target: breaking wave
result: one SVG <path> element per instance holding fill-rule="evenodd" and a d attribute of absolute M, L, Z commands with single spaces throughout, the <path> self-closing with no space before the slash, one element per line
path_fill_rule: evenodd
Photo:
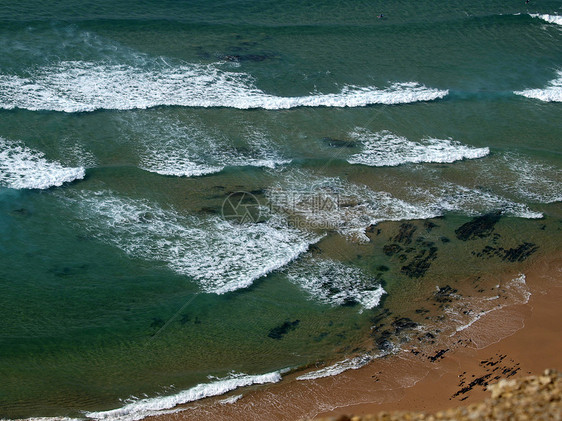
<path fill-rule="evenodd" d="M 407 163 L 450 163 L 464 159 L 474 159 L 483 157 L 489 154 L 489 148 L 476 148 L 463 145 L 459 142 L 448 139 L 437 139 L 431 138 L 416 142 L 411 141 L 404 137 L 398 136 L 386 130 L 373 133 L 363 129 L 357 129 L 350 136 L 362 143 L 362 151 L 346 159 L 350 164 L 361 164 L 371 166 L 395 166 Z"/>
<path fill-rule="evenodd" d="M 128 65 L 118 65 L 79 61 L 66 61 L 53 66 L 44 66 L 25 76 L 0 74 L 0 108 L 8 109 L 17 108 L 32 110 L 47 110 L 69 112 L 83 112 L 105 109 L 119 110 L 142 109 L 159 106 L 216 107 L 228 107 L 242 109 L 259 108 L 273 110 L 301 107 L 358 107 L 376 104 L 396 104 L 435 100 L 446 96 L 449 91 L 429 88 L 415 82 L 395 83 L 386 88 L 346 86 L 339 93 L 325 94 L 314 94 L 297 97 L 282 97 L 266 93 L 256 87 L 252 78 L 247 74 L 221 70 L 218 65 L 206 65 L 186 64 L 178 66 L 153 66 L 149 68 L 139 68 Z"/>
<path fill-rule="evenodd" d="M 547 87 L 543 89 L 528 89 L 521 91 L 516 91 L 513 93 L 530 98 L 537 99 L 546 102 L 562 102 L 562 71 L 557 71 L 558 78 L 550 81 Z"/>
<path fill-rule="evenodd" d="M 86 412 L 85 416 L 98 420 L 125 421 L 135 421 L 153 415 L 158 415 L 179 405 L 210 397 L 221 395 L 238 388 L 258 384 L 276 383 L 281 380 L 281 376 L 280 372 L 273 372 L 265 374 L 259 375 L 233 374 L 225 378 L 208 383 L 199 384 L 189 389 L 180 392 L 174 395 L 141 399 L 114 410 L 95 412 Z"/>
<path fill-rule="evenodd" d="M 195 216 L 184 216 L 172 210 L 164 210 L 148 201 L 123 198 L 111 192 L 104 191 L 96 193 L 76 193 L 78 197 L 66 196 L 79 211 L 83 223 L 93 236 L 117 247 L 133 257 L 162 262 L 177 273 L 193 278 L 205 292 L 220 294 L 248 287 L 256 280 L 284 266 L 308 250 L 309 245 L 319 240 L 319 236 L 314 236 L 290 227 L 274 217 L 264 223 L 234 225 L 218 217 L 203 218 Z"/>
<path fill-rule="evenodd" d="M 47 160 L 42 152 L 31 149 L 20 143 L 7 140 L 0 137 L 0 185 L 15 189 L 47 189 L 51 187 L 60 186 L 65 183 L 84 178 L 85 174 L 85 169 L 81 167 L 72 168 L 63 166 L 61 163 Z"/>

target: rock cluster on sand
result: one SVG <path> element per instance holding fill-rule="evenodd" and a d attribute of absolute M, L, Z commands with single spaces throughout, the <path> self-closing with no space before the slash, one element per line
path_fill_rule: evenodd
<path fill-rule="evenodd" d="M 487 387 L 493 395 L 481 403 L 442 411 L 432 414 L 417 412 L 382 412 L 376 415 L 328 418 L 323 421 L 362 421 L 445 420 L 478 420 L 482 419 L 491 420 L 562 420 L 562 373 L 552 370 L 546 370 L 542 375 L 501 381 Z"/>

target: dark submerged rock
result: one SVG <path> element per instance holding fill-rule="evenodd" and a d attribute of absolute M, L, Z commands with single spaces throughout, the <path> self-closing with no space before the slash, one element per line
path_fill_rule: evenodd
<path fill-rule="evenodd" d="M 394 255 L 402 251 L 402 247 L 397 244 L 388 244 L 383 247 L 383 253 L 389 257 Z"/>
<path fill-rule="evenodd" d="M 282 337 L 291 331 L 295 330 L 301 321 L 297 319 L 291 322 L 290 321 L 286 321 L 282 324 L 278 326 L 271 329 L 268 334 L 268 337 L 278 340 L 282 339 Z"/>
<path fill-rule="evenodd" d="M 454 231 L 458 239 L 465 241 L 480 238 L 485 238 L 491 234 L 496 224 L 501 219 L 501 210 L 493 213 L 488 214 L 475 218 L 471 221 L 464 224 Z"/>
<path fill-rule="evenodd" d="M 415 328 L 419 325 L 417 323 L 406 317 L 402 317 L 393 321 L 391 324 L 395 329 L 395 334 L 399 334 L 402 330 Z"/>
<path fill-rule="evenodd" d="M 418 278 L 423 277 L 431 265 L 431 262 L 436 259 L 437 255 L 437 247 L 432 247 L 428 250 L 422 250 L 409 264 L 402 267 L 401 272 L 405 274 L 411 278 Z"/>
<path fill-rule="evenodd" d="M 343 140 L 339 139 L 335 139 L 330 137 L 325 137 L 321 139 L 321 140 L 329 146 L 333 148 L 353 148 L 357 147 L 357 146 L 356 142 L 352 141 Z"/>
<path fill-rule="evenodd" d="M 445 302 L 450 302 L 452 301 L 451 296 L 452 295 L 458 292 L 458 290 L 451 287 L 451 286 L 447 285 L 446 286 L 439 288 L 439 289 L 434 295 L 435 300 L 442 303 Z"/>
<path fill-rule="evenodd" d="M 434 362 L 440 359 L 442 359 L 444 354 L 450 350 L 448 347 L 447 349 L 443 349 L 438 351 L 434 356 L 429 356 L 428 359 L 432 362 Z"/>
<path fill-rule="evenodd" d="M 525 242 L 515 248 L 512 248 L 504 251 L 504 260 L 508 260 L 510 262 L 521 262 L 527 259 L 531 255 L 537 251 L 539 247 L 533 243 Z"/>
<path fill-rule="evenodd" d="M 412 238 L 414 234 L 417 229 L 417 227 L 412 224 L 408 223 L 404 223 L 400 225 L 400 226 L 398 234 L 394 237 L 394 241 L 398 243 L 401 243 L 406 245 L 411 243 L 412 242 Z"/>

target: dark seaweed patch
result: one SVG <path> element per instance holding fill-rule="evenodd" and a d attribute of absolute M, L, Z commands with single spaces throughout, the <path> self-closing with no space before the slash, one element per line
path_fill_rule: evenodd
<path fill-rule="evenodd" d="M 159 329 L 163 327 L 165 323 L 161 318 L 153 318 L 150 327 Z"/>
<path fill-rule="evenodd" d="M 458 239 L 465 241 L 480 238 L 485 238 L 491 234 L 496 224 L 501 219 L 501 211 L 496 211 L 498 212 L 491 213 L 475 218 L 471 221 L 464 224 L 454 231 Z"/>
<path fill-rule="evenodd" d="M 440 359 L 442 359 L 444 354 L 450 350 L 448 347 L 447 349 L 443 349 L 438 351 L 435 355 L 431 356 L 428 356 L 428 359 L 432 362 L 434 362 Z"/>
<path fill-rule="evenodd" d="M 397 244 L 388 244 L 384 246 L 383 249 L 384 254 L 390 257 L 402 251 L 402 247 Z"/>
<path fill-rule="evenodd" d="M 271 329 L 268 334 L 268 337 L 278 340 L 282 339 L 282 337 L 291 331 L 295 330 L 301 321 L 297 319 L 292 322 L 286 321 L 282 324 L 278 326 Z"/>
<path fill-rule="evenodd" d="M 432 247 L 428 250 L 423 250 L 419 252 L 409 264 L 402 267 L 401 272 L 405 274 L 411 278 L 418 278 L 423 277 L 431 265 L 431 262 L 436 259 L 437 255 L 437 247 Z"/>
<path fill-rule="evenodd" d="M 521 262 L 525 260 L 530 256 L 536 252 L 539 248 L 535 243 L 525 242 L 514 248 L 506 249 L 501 247 L 497 248 L 489 246 L 485 246 L 480 252 L 472 252 L 473 255 L 484 259 L 494 257 L 499 257 L 504 261 L 513 262 Z"/>
<path fill-rule="evenodd" d="M 398 243 L 401 243 L 406 245 L 411 243 L 412 242 L 412 238 L 417 228 L 417 227 L 412 224 L 408 223 L 404 223 L 400 225 L 398 234 L 394 237 L 394 241 Z"/>

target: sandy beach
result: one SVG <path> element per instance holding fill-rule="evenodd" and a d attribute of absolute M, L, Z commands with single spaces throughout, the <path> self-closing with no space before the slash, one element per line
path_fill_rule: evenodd
<path fill-rule="evenodd" d="M 562 305 L 562 256 L 556 256 L 534 262 L 525 272 L 527 285 L 531 294 L 527 303 L 508 306 L 485 315 L 453 338 L 449 347 L 436 350 L 431 356 L 408 347 L 397 355 L 376 360 L 359 369 L 346 371 L 339 375 L 306 381 L 295 380 L 300 373 L 286 376 L 282 382 L 266 387 L 234 391 L 228 395 L 195 403 L 182 408 L 177 412 L 156 417 L 163 420 L 195 419 L 200 416 L 211 416 L 215 419 L 232 419 L 236 420 L 267 419 L 289 420 L 350 414 L 359 415 L 392 410 L 435 411 L 469 404 L 484 399 L 486 385 L 502 378 L 516 378 L 530 374 L 540 374 L 546 368 L 562 368 Z"/>

